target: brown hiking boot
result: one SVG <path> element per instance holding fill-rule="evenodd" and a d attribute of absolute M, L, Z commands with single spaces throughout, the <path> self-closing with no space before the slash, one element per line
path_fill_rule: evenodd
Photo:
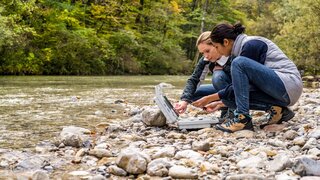
<path fill-rule="evenodd" d="M 293 111 L 286 107 L 274 106 L 272 106 L 267 112 L 269 113 L 268 117 L 268 121 L 267 123 L 260 126 L 260 127 L 262 130 L 265 126 L 273 124 L 280 124 L 284 121 L 288 121 L 294 117 L 295 113 Z"/>
<path fill-rule="evenodd" d="M 218 117 L 219 121 L 219 125 L 220 124 L 227 122 L 235 117 L 234 116 L 233 110 L 232 110 L 229 108 L 221 108 L 220 111 L 221 109 L 221 114 L 219 118 Z"/>
<path fill-rule="evenodd" d="M 216 125 L 216 129 L 226 132 L 232 133 L 241 130 L 252 130 L 253 132 L 253 126 L 251 118 L 249 115 L 241 114 L 236 114 L 235 117 L 227 122 L 220 124 Z"/>

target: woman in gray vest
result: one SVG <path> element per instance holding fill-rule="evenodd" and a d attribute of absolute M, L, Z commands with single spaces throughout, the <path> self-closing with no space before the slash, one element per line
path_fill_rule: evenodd
<path fill-rule="evenodd" d="M 252 118 L 249 114 L 249 110 L 264 110 L 269 113 L 268 122 L 261 127 L 271 124 L 278 124 L 289 120 L 294 117 L 294 113 L 287 107 L 297 102 L 302 93 L 303 85 L 300 74 L 296 66 L 281 50 L 278 46 L 271 41 L 265 38 L 257 36 L 248 36 L 244 33 L 245 27 L 238 23 L 234 25 L 223 23 L 216 26 L 211 33 L 210 37 L 213 44 L 219 53 L 225 56 L 236 56 L 231 65 L 231 74 L 232 84 L 214 94 L 205 97 L 193 103 L 197 107 L 205 107 L 210 111 L 221 101 L 220 105 L 222 104 L 235 109 L 235 118 L 215 127 L 218 129 L 227 132 L 233 132 L 244 129 L 253 130 Z"/>

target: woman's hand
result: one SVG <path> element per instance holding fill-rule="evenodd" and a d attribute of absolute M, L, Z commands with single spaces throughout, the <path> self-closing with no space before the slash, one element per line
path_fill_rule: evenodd
<path fill-rule="evenodd" d="M 181 114 L 185 112 L 187 108 L 188 102 L 186 101 L 180 101 L 180 102 L 175 104 L 174 107 L 175 111 L 179 114 Z"/>
<path fill-rule="evenodd" d="M 220 100 L 218 93 L 217 93 L 203 97 L 200 99 L 192 103 L 193 106 L 194 104 L 194 106 L 202 108 L 203 107 L 211 102 Z"/>
<path fill-rule="evenodd" d="M 203 107 L 204 110 L 211 113 L 216 111 L 220 109 L 222 107 L 226 107 L 223 103 L 222 101 L 217 101 L 210 103 Z"/>
<path fill-rule="evenodd" d="M 203 107 L 212 101 L 210 99 L 208 96 L 204 96 L 206 97 L 203 97 L 200 99 L 192 103 L 192 105 L 198 107 L 202 108 Z"/>

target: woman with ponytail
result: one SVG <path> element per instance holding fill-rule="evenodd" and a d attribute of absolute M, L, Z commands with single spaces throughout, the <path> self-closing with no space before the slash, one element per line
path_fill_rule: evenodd
<path fill-rule="evenodd" d="M 230 108 L 235 109 L 235 118 L 222 124 L 216 126 L 217 129 L 227 132 L 233 132 L 245 129 L 249 130 L 253 130 L 252 118 L 249 114 L 249 110 L 263 110 L 269 113 L 268 122 L 261 126 L 262 129 L 265 125 L 275 124 L 279 124 L 294 117 L 294 113 L 287 107 L 297 102 L 302 93 L 303 85 L 300 74 L 296 66 L 282 51 L 277 45 L 268 39 L 258 36 L 248 36 L 244 34 L 245 28 L 240 22 L 234 25 L 223 23 L 216 26 L 212 31 L 210 37 L 213 45 L 219 53 L 225 56 L 236 56 L 231 65 L 231 74 L 232 84 L 217 93 L 204 97 L 192 104 L 199 107 L 205 107 L 209 111 L 216 108 L 217 103 L 213 101 L 221 100 L 223 104 Z"/>

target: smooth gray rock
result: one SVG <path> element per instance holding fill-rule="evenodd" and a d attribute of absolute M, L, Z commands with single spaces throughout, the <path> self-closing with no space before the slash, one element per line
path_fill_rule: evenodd
<path fill-rule="evenodd" d="M 320 176 L 320 163 L 319 159 L 318 161 L 305 157 L 298 159 L 294 164 L 292 168 L 293 172 L 300 175 L 301 176 Z"/>
<path fill-rule="evenodd" d="M 142 122 L 149 126 L 154 126 L 161 127 L 166 125 L 166 119 L 165 117 L 159 109 L 155 109 L 150 108 L 146 109 L 142 112 Z"/>

